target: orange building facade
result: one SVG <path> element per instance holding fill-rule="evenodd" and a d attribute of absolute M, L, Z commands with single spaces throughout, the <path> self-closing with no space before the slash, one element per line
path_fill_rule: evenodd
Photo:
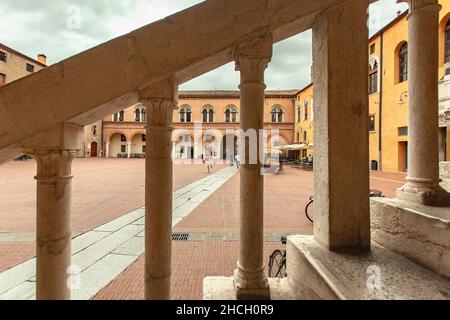
<path fill-rule="evenodd" d="M 240 100 L 239 91 L 179 91 L 178 109 L 174 111 L 173 157 L 180 159 L 200 159 L 206 155 L 210 155 L 215 159 L 232 160 L 237 153 L 240 115 Z M 85 157 L 123 157 L 136 158 L 143 157 L 145 153 L 146 139 L 145 133 L 146 111 L 142 105 L 138 104 L 125 109 L 85 128 Z M 265 146 L 270 153 L 270 147 L 294 143 L 295 107 L 295 96 L 298 90 L 285 91 L 266 91 L 264 112 Z"/>
<path fill-rule="evenodd" d="M 399 16 L 369 39 L 369 64 L 368 68 L 369 96 L 369 143 L 370 165 L 372 169 L 390 171 L 406 171 L 408 159 L 408 31 L 407 11 Z M 440 31 L 439 57 L 440 65 L 439 70 L 437 70 L 440 100 L 439 111 L 440 115 L 439 130 L 439 153 L 440 161 L 450 161 L 450 1 L 441 1 L 442 9 L 440 13 Z M 312 98 L 313 85 L 311 84 L 297 94 L 297 110 L 301 110 L 296 119 L 296 135 L 301 138 L 296 140 L 302 144 L 306 133 L 307 140 L 313 137 L 313 118 L 307 118 L 304 113 L 305 107 Z M 312 109 L 308 113 L 313 114 Z"/>

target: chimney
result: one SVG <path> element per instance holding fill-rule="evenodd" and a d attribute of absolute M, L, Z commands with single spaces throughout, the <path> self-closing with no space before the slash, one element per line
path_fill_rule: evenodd
<path fill-rule="evenodd" d="M 45 65 L 47 65 L 47 59 L 46 55 L 42 54 L 38 54 L 37 56 L 37 60 L 41 63 Z"/>

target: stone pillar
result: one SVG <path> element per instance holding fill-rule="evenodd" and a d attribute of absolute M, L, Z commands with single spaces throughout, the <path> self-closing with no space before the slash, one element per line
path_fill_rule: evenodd
<path fill-rule="evenodd" d="M 41 300 L 70 300 L 71 296 L 70 284 L 71 248 L 71 184 L 72 180 L 71 169 L 72 160 L 81 149 L 83 138 L 83 128 L 67 124 L 63 124 L 52 130 L 41 134 L 23 143 L 27 154 L 32 154 L 37 162 L 37 201 L 36 206 L 37 210 L 36 247 L 36 299 Z"/>
<path fill-rule="evenodd" d="M 438 38 L 439 12 L 441 8 L 437 0 L 409 0 L 410 10 L 408 17 L 408 31 L 409 35 L 408 46 L 409 109 L 408 116 L 408 172 L 405 185 L 398 190 L 397 195 L 398 199 L 420 204 L 437 206 L 444 205 L 450 205 L 449 195 L 439 185 L 439 177 L 438 114 Z"/>
<path fill-rule="evenodd" d="M 315 203 L 314 234 L 317 241 L 329 249 L 335 251 L 361 251 L 370 250 L 369 180 L 368 95 L 367 69 L 368 65 L 368 40 L 367 17 L 368 1 L 350 0 L 326 10 L 313 26 L 313 68 L 315 120 L 314 152 Z"/>
<path fill-rule="evenodd" d="M 146 134 L 147 138 L 146 157 L 146 167 L 145 212 L 146 216 L 145 225 L 145 299 L 150 300 L 170 300 L 171 278 L 172 219 L 173 170 L 172 163 L 172 143 L 173 119 L 173 110 L 177 102 L 177 86 L 173 79 L 158 84 L 151 88 L 140 93 L 140 101 L 147 109 L 147 119 Z"/>
<path fill-rule="evenodd" d="M 106 142 L 106 151 L 105 149 L 106 158 L 109 158 L 110 156 L 110 148 L 111 142 Z"/>
<path fill-rule="evenodd" d="M 236 50 L 236 70 L 240 71 L 241 77 L 240 89 L 241 93 L 241 108 L 240 123 L 241 133 L 255 131 L 257 141 L 242 138 L 240 155 L 242 163 L 240 173 L 240 256 L 234 276 L 235 287 L 238 299 L 270 299 L 270 292 L 264 262 L 266 258 L 263 253 L 264 238 L 263 221 L 264 212 L 263 205 L 263 198 L 264 178 L 261 172 L 262 165 L 259 156 L 259 146 L 260 129 L 263 129 L 265 89 L 264 74 L 272 55 L 273 38 L 270 34 L 251 43 L 243 45 Z M 257 147 L 257 159 L 252 159 L 251 152 Z M 251 140 L 255 145 L 250 145 Z"/>
<path fill-rule="evenodd" d="M 132 142 L 127 142 L 127 157 L 130 158 L 131 158 L 131 152 Z"/>

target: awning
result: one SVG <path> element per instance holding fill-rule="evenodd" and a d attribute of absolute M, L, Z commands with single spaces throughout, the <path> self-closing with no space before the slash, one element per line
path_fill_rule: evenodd
<path fill-rule="evenodd" d="M 275 147 L 276 148 L 283 151 L 292 151 L 308 149 L 309 147 L 308 145 L 304 144 L 290 144 L 292 145 L 287 145 Z"/>

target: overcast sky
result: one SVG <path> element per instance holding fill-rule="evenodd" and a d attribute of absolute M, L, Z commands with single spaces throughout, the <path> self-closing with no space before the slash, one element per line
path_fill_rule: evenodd
<path fill-rule="evenodd" d="M 39 53 L 47 54 L 49 65 L 97 45 L 198 3 L 202 0 L 38 0 L 1 0 L 0 5 L 0 16 L 2 20 L 0 27 L 0 42 L 34 58 Z M 312 59 L 311 47 L 312 35 L 311 30 L 274 45 L 274 56 L 266 75 L 267 89 L 299 89 L 309 84 Z M 239 74 L 234 70 L 234 64 L 229 64 L 182 85 L 182 89 L 237 89 Z M 370 6 L 370 15 L 369 22 L 370 34 L 374 33 L 394 18 L 399 10 L 403 11 L 407 9 L 406 4 L 397 5 L 395 0 L 381 0 Z"/>

